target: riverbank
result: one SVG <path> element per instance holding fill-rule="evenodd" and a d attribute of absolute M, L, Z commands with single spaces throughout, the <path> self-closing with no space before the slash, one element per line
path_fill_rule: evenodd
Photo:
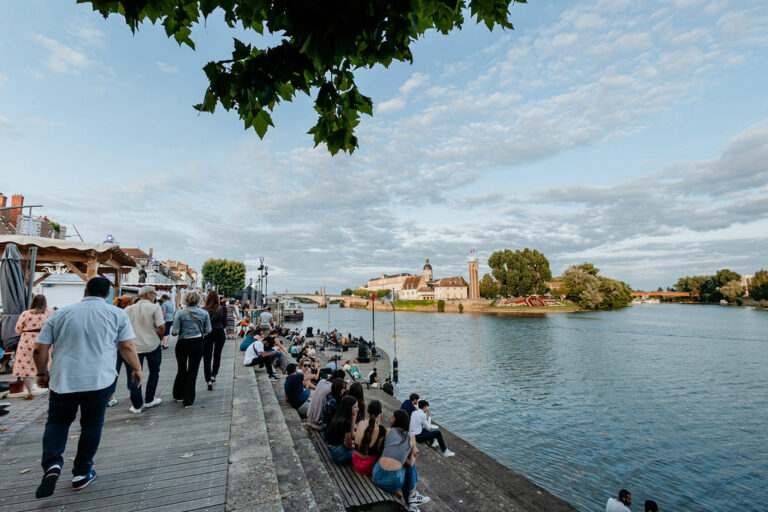
<path fill-rule="evenodd" d="M 465 440 L 444 427 L 439 427 L 449 448 L 456 453 L 455 457 L 449 458 L 442 457 L 439 450 L 420 444 L 421 453 L 417 462 L 419 478 L 418 491 L 433 498 L 431 502 L 419 508 L 424 512 L 512 511 L 573 512 L 577 509 L 506 467 Z M 308 439 L 306 426 L 298 421 L 298 416 L 292 408 L 283 406 L 282 410 L 286 418 L 290 433 L 297 448 L 306 446 Z M 393 411 L 400 408 L 400 401 L 378 389 L 364 390 L 366 403 L 374 399 L 379 400 L 383 406 L 383 424 L 388 425 Z M 384 352 L 384 358 L 376 363 L 362 364 L 361 371 L 365 376 L 374 365 L 382 377 L 388 373 L 388 355 Z M 283 382 L 276 382 L 271 384 L 280 403 L 284 401 Z M 330 356 L 338 353 L 327 351 L 318 353 L 321 363 L 325 364 Z M 422 396 L 437 402 L 439 398 Z M 435 423 L 441 424 L 440 418 L 435 418 Z M 419 388 L 407 391 L 420 392 Z"/>
<path fill-rule="evenodd" d="M 488 299 L 445 300 L 444 311 L 440 312 L 436 301 L 395 301 L 401 303 L 396 305 L 391 302 L 376 301 L 374 306 L 377 311 L 389 312 L 393 310 L 399 312 L 464 314 L 465 313 L 526 315 L 524 314 L 540 315 L 552 313 L 571 313 L 580 311 L 579 307 L 568 301 L 560 301 L 565 305 L 559 306 L 494 306 L 495 301 Z M 362 309 L 371 310 L 371 301 L 357 302 L 350 305 L 350 309 Z M 421 302 L 429 302 L 423 306 Z"/>

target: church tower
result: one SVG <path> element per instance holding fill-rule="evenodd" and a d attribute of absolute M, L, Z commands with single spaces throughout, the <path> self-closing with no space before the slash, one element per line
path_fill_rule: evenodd
<path fill-rule="evenodd" d="M 423 268 L 423 276 L 425 280 L 428 283 L 433 280 L 433 273 L 432 268 L 429 262 L 429 258 L 426 258 L 426 262 Z"/>

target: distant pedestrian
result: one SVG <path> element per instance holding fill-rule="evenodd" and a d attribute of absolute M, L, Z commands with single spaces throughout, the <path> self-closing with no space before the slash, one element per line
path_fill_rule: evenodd
<path fill-rule="evenodd" d="M 214 291 L 210 291 L 206 297 L 205 303 L 203 308 L 208 314 L 210 318 L 212 331 L 204 337 L 203 344 L 203 363 L 204 375 L 207 385 L 209 391 L 213 390 L 213 384 L 219 371 L 222 351 L 226 340 L 225 330 L 227 326 L 227 317 L 226 310 L 219 300 L 218 292 Z"/>
<path fill-rule="evenodd" d="M 34 383 L 37 372 L 33 356 L 36 340 L 45 322 L 53 311 L 47 307 L 47 301 L 45 295 L 39 294 L 32 297 L 31 308 L 21 313 L 15 325 L 15 332 L 21 336 L 16 348 L 13 371 L 13 376 L 22 379 L 27 392 L 25 399 L 30 400 L 35 396 L 47 392 L 47 388 L 38 388 Z"/>
<path fill-rule="evenodd" d="M 164 317 L 165 327 L 165 331 L 162 343 L 163 350 L 164 349 L 168 348 L 172 325 L 175 311 L 175 307 L 170 297 L 166 292 L 161 296 L 160 303 Z"/>
<path fill-rule="evenodd" d="M 236 307 L 233 301 L 226 301 L 225 299 L 224 306 L 225 304 L 226 320 L 226 338 L 231 339 L 235 337 L 236 314 L 235 311 Z"/>
<path fill-rule="evenodd" d="M 110 280 L 96 276 L 86 283 L 85 297 L 81 302 L 55 311 L 44 324 L 36 342 L 34 355 L 37 372 L 37 385 L 50 388 L 48 412 L 42 443 L 43 448 L 41 460 L 44 476 L 36 492 L 37 499 L 52 495 L 64 464 L 63 456 L 70 428 L 79 408 L 81 431 L 73 467 L 72 489 L 76 491 L 84 488 L 97 476 L 91 466 L 99 445 L 106 408 L 112 386 L 116 379 L 115 362 L 118 350 L 132 369 L 134 381 L 137 386 L 142 382 L 141 366 L 132 341 L 134 333 L 126 312 L 105 302 L 111 287 Z M 48 350 L 53 344 L 50 375 L 48 371 Z"/>
<path fill-rule="evenodd" d="M 211 331 L 210 317 L 206 311 L 199 307 L 200 301 L 200 295 L 194 291 L 185 293 L 184 300 L 185 307 L 176 311 L 171 333 L 179 336 L 175 350 L 178 368 L 173 387 L 173 398 L 188 408 L 194 405 L 196 381 L 200 363 L 203 356 L 203 337 Z"/>
<path fill-rule="evenodd" d="M 145 397 L 142 399 L 142 389 L 132 384 L 131 369 L 127 368 L 128 387 L 132 404 L 128 411 L 136 414 L 141 413 L 144 407 L 149 408 L 154 407 L 162 402 L 161 398 L 155 396 L 159 379 L 159 375 L 162 358 L 161 342 L 165 332 L 165 321 L 161 306 L 155 303 L 157 293 L 153 286 L 145 286 L 138 289 L 139 301 L 125 309 L 135 334 L 134 345 L 139 358 L 139 364 L 143 369 L 143 361 L 147 360 L 149 374 L 146 382 Z"/>
<path fill-rule="evenodd" d="M 631 504 L 631 495 L 629 491 L 625 489 L 621 489 L 618 494 L 618 500 L 614 498 L 609 498 L 607 502 L 605 512 L 631 512 L 629 508 Z"/>

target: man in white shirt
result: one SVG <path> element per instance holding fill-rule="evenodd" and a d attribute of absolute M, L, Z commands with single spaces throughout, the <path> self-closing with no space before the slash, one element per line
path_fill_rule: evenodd
<path fill-rule="evenodd" d="M 614 498 L 609 498 L 606 505 L 606 512 L 630 512 L 631 498 L 630 492 L 625 489 L 620 489 L 618 496 L 618 500 Z"/>
<path fill-rule="evenodd" d="M 165 325 L 164 314 L 160 305 L 155 303 L 156 291 L 153 286 L 145 286 L 139 289 L 139 301 L 125 309 L 136 336 L 133 342 L 142 367 L 145 359 L 147 360 L 149 372 L 146 385 L 145 396 L 143 400 L 141 388 L 133 385 L 131 377 L 132 370 L 128 369 L 127 376 L 132 405 L 128 410 L 136 414 L 141 413 L 144 407 L 151 408 L 161 403 L 161 398 L 155 396 L 158 383 L 162 354 L 161 342 L 165 334 Z"/>
<path fill-rule="evenodd" d="M 246 366 L 255 366 L 257 365 L 266 367 L 267 372 L 270 380 L 275 381 L 280 380 L 274 373 L 272 365 L 272 359 L 279 354 L 275 351 L 266 349 L 260 335 L 257 335 L 254 340 L 245 351 L 243 364 Z"/>
<path fill-rule="evenodd" d="M 417 408 L 411 415 L 409 433 L 415 435 L 416 442 L 431 442 L 433 447 L 435 442 L 437 442 L 442 452 L 443 456 L 448 457 L 454 456 L 456 454 L 448 449 L 443 439 L 442 433 L 438 430 L 432 430 L 431 421 L 431 413 L 428 408 L 429 404 L 426 400 L 419 400 Z"/>

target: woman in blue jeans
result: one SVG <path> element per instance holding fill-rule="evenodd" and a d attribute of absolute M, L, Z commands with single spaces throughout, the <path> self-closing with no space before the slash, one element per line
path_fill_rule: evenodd
<path fill-rule="evenodd" d="M 328 427 L 326 438 L 329 448 L 329 453 L 332 460 L 338 464 L 346 464 L 351 462 L 354 451 L 354 440 L 356 424 L 356 419 L 358 411 L 358 402 L 355 397 L 348 395 L 343 397 Z"/>
<path fill-rule="evenodd" d="M 391 427 L 386 434 L 383 451 L 381 457 L 374 467 L 372 475 L 374 484 L 383 489 L 400 497 L 406 496 L 410 512 L 418 512 L 418 505 L 429 502 L 430 498 L 419 494 L 415 489 L 418 479 L 415 462 L 419 452 L 414 436 L 409 434 L 409 418 L 407 413 L 401 409 L 394 411 L 391 423 Z"/>

